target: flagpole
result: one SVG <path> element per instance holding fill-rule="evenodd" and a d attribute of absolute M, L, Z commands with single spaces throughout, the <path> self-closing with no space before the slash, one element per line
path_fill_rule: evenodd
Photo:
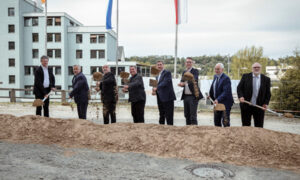
<path fill-rule="evenodd" d="M 45 50 L 44 55 L 47 55 L 47 1 L 49 0 L 45 0 Z"/>
<path fill-rule="evenodd" d="M 117 8 L 116 24 L 116 81 L 118 85 L 118 39 L 119 23 L 119 0 L 117 0 L 117 6 L 116 4 Z"/>
<path fill-rule="evenodd" d="M 174 68 L 174 78 L 176 78 L 177 68 L 177 53 L 178 45 L 177 47 L 178 37 L 178 25 L 176 22 L 176 26 L 175 41 L 175 53 Z"/>

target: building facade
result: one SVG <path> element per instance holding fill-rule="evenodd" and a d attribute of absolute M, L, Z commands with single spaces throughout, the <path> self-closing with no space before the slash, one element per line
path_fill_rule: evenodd
<path fill-rule="evenodd" d="M 0 1 L 0 60 L 1 64 L 0 69 L 1 73 L 0 80 L 0 87 L 11 88 L 32 88 L 34 79 L 34 74 L 35 70 L 40 64 L 40 57 L 46 54 L 49 58 L 49 65 L 55 76 L 57 89 L 62 89 L 66 90 L 70 89 L 73 75 L 72 66 L 76 64 L 82 66 L 82 72 L 90 79 L 93 72 L 97 71 L 101 71 L 101 67 L 105 64 L 109 64 L 115 66 L 116 52 L 116 33 L 111 30 L 106 30 L 104 26 L 95 26 L 91 27 L 85 26 L 72 17 L 65 13 L 47 12 L 47 21 L 42 7 L 30 0 L 11 0 L 7 1 Z M 136 62 L 124 63 L 124 52 L 119 54 L 120 60 L 119 71 L 129 71 L 129 65 L 136 65 Z M 26 92 L 18 91 L 17 96 L 24 96 L 32 94 L 32 92 Z M 0 96 L 7 96 L 9 92 L 0 91 Z M 47 38 L 47 50 L 44 46 Z M 122 46 L 119 51 L 124 51 Z M 114 66 L 111 71 L 116 71 Z M 46 23 L 47 25 L 47 33 L 46 30 Z"/>

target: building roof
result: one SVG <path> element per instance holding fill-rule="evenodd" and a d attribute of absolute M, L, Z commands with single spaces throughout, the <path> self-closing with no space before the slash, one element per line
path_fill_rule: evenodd
<path fill-rule="evenodd" d="M 64 12 L 47 12 L 47 16 L 60 16 L 65 17 L 69 19 L 75 23 L 81 26 L 82 26 L 84 25 L 66 13 Z M 45 13 L 43 12 L 41 13 L 25 13 L 24 12 L 23 17 L 41 17 L 45 16 Z"/>

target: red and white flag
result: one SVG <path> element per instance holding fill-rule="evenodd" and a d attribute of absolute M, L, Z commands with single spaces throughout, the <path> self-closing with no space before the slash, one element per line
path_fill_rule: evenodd
<path fill-rule="evenodd" d="M 188 18 L 187 14 L 188 12 L 187 5 L 187 0 L 174 0 L 175 2 L 176 19 L 176 24 L 188 23 L 187 22 L 187 16 Z"/>

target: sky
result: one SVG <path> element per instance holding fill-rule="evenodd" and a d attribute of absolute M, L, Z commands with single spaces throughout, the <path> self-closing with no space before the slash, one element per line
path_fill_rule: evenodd
<path fill-rule="evenodd" d="M 275 59 L 292 55 L 296 48 L 300 49 L 300 0 L 188 0 L 188 22 L 185 24 L 180 24 L 178 32 L 178 57 L 210 55 L 234 55 L 237 51 L 246 47 L 256 46 L 264 48 L 264 55 Z M 125 47 L 125 56 L 171 55 L 175 55 L 175 13 L 174 0 L 119 0 L 119 44 Z M 106 13 L 108 0 L 48 0 L 48 12 L 65 12 L 73 17 L 86 26 L 104 26 L 106 21 Z M 114 0 L 112 22 L 113 28 L 116 28 L 116 4 L 117 0 Z"/>

